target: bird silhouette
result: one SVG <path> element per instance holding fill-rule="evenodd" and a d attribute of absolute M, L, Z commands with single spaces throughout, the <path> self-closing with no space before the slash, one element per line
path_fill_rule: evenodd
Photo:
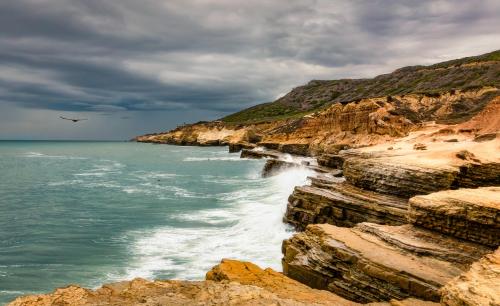
<path fill-rule="evenodd" d="M 75 123 L 79 121 L 87 120 L 89 119 L 83 118 L 77 118 L 79 119 L 73 118 L 68 118 L 60 116 L 61 119 L 67 120 L 71 121 Z"/>

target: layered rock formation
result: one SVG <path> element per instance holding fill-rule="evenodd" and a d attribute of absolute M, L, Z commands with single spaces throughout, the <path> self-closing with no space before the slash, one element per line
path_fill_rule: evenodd
<path fill-rule="evenodd" d="M 285 299 L 290 299 L 307 304 L 334 305 L 356 305 L 356 304 L 341 297 L 326 291 L 313 289 L 303 284 L 289 278 L 269 268 L 263 270 L 251 263 L 225 259 L 220 264 L 214 267 L 211 271 L 207 272 L 206 280 L 238 282 L 243 285 L 250 285 L 259 287 L 275 294 L 279 297 Z"/>
<path fill-rule="evenodd" d="M 287 210 L 284 219 L 285 221 L 294 225 L 297 229 L 302 230 L 309 224 L 324 223 L 350 227 L 362 222 L 372 222 L 376 223 L 397 225 L 406 223 L 407 200 L 393 196 L 381 194 L 374 192 L 361 189 L 347 183 L 344 179 L 330 178 L 327 175 L 319 178 L 312 178 L 312 186 L 306 186 L 296 187 L 294 191 L 288 200 Z"/>
<path fill-rule="evenodd" d="M 301 165 L 296 163 L 275 159 L 270 159 L 266 161 L 266 162 L 261 173 L 263 178 L 264 177 L 269 177 L 279 173 L 288 169 L 299 168 L 301 167 Z"/>
<path fill-rule="evenodd" d="M 345 299 L 330 292 L 313 289 L 270 269 L 263 270 L 251 263 L 225 259 L 218 265 L 208 272 L 205 281 L 173 281 L 165 280 L 149 281 L 139 278 L 129 281 L 107 284 L 96 290 L 92 290 L 73 285 L 63 288 L 56 289 L 53 293 L 20 297 L 8 304 L 10 306 L 36 306 L 69 305 L 73 306 L 116 305 L 124 306 L 133 305 L 207 305 L 220 306 L 229 305 L 233 306 L 268 305 L 298 306 L 315 305 L 356 306 L 360 304 Z M 384 303 L 369 304 L 371 306 L 433 306 L 437 304 L 414 299 L 394 300 Z"/>
<path fill-rule="evenodd" d="M 346 298 L 360 302 L 368 302 L 415 297 L 425 300 L 439 301 L 441 297 L 440 288 L 457 276 L 467 271 L 470 265 L 499 245 L 500 196 L 498 187 L 486 187 L 452 190 L 461 187 L 498 186 L 500 177 L 500 142 L 495 138 L 479 143 L 473 141 L 471 136 L 439 125 L 431 125 L 404 138 L 375 146 L 345 150 L 321 156 L 322 164 L 342 168 L 345 178 L 319 177 L 311 179 L 311 186 L 296 187 L 289 199 L 285 220 L 304 232 L 296 234 L 283 244 L 283 265 L 285 274 L 313 287 L 329 290 Z M 425 143 L 426 150 L 414 150 L 414 143 Z M 446 141 L 450 134 L 457 135 L 457 142 Z"/>
<path fill-rule="evenodd" d="M 417 196 L 410 199 L 409 204 L 408 218 L 411 223 L 443 233 L 467 240 L 476 242 L 490 246 L 495 247 L 500 245 L 500 187 L 485 187 L 477 189 L 464 189 L 443 191 L 423 196 Z"/>
<path fill-rule="evenodd" d="M 352 228 L 337 227 L 327 224 L 309 225 L 305 232 L 299 233 L 283 243 L 283 265 L 285 274 L 314 288 L 329 290 L 348 299 L 360 302 L 369 302 L 396 299 L 400 300 L 412 296 L 425 300 L 440 301 L 440 288 L 455 277 L 467 270 L 468 266 L 491 250 L 483 246 L 465 242 L 433 232 L 416 228 L 410 225 L 392 226 L 362 223 Z"/>
<path fill-rule="evenodd" d="M 441 289 L 442 297 L 441 301 L 443 305 L 454 306 L 471 305 L 469 306 L 496 305 L 500 305 L 500 249 L 498 249 L 492 254 L 487 255 L 477 262 L 472 265 L 470 270 L 449 282 L 445 287 Z"/>
<path fill-rule="evenodd" d="M 276 120 L 270 122 L 231 124 L 220 121 L 182 126 L 169 132 L 139 136 L 134 141 L 186 145 L 224 145 L 231 144 L 231 151 L 238 151 L 240 147 L 247 147 L 247 143 L 256 143 L 267 148 L 298 155 L 316 155 L 323 152 L 335 152 L 340 145 L 361 146 L 383 143 L 395 138 L 406 136 L 412 131 L 421 127 L 424 122 L 431 120 L 464 122 L 470 119 L 469 113 L 463 113 L 460 117 L 453 110 L 457 108 L 464 108 L 476 113 L 494 100 L 499 91 L 493 87 L 486 87 L 475 90 L 447 92 L 436 95 L 415 94 L 396 96 L 383 96 L 375 98 L 367 98 L 350 102 L 333 104 L 329 107 L 315 113 L 306 115 L 297 119 L 293 118 Z M 466 128 L 478 133 L 479 128 Z M 476 108 L 472 111 L 472 105 Z"/>
<path fill-rule="evenodd" d="M 271 103 L 261 104 L 228 116 L 216 121 L 185 125 L 168 132 L 135 137 L 135 141 L 189 145 L 218 145 L 244 143 L 259 143 L 287 153 L 304 155 L 334 152 L 338 144 L 347 144 L 352 146 L 371 145 L 388 141 L 395 138 L 405 136 L 430 121 L 446 124 L 462 124 L 461 130 L 468 130 L 474 133 L 487 133 L 498 130 L 499 121 L 495 117 L 498 107 L 500 80 L 497 73 L 500 68 L 499 50 L 491 53 L 428 66 L 407 67 L 370 79 L 350 80 L 312 81 L 308 84 L 296 88 L 283 97 Z M 480 120 L 489 113 L 491 120 Z M 464 124 L 475 115 L 473 122 Z M 482 115 L 478 116 L 482 111 L 487 111 Z"/>
<path fill-rule="evenodd" d="M 329 292 L 312 289 L 304 285 L 270 269 L 263 270 L 250 263 L 231 260 L 223 260 L 222 263 L 208 272 L 206 281 L 175 281 L 165 280 L 149 281 L 142 279 L 135 279 L 131 281 L 107 284 L 96 290 L 87 289 L 74 285 L 58 289 L 50 294 L 36 295 L 16 298 L 9 306 L 36 306 L 63 305 L 81 306 L 86 305 L 208 305 L 329 305 L 349 306 L 356 304 Z"/>
<path fill-rule="evenodd" d="M 352 184 L 361 188 L 409 198 L 415 195 L 432 193 L 437 191 L 450 189 L 500 185 L 500 157 L 498 147 L 500 142 L 495 140 L 484 143 L 476 143 L 469 140 L 465 140 L 455 143 L 435 141 L 439 137 L 432 133 L 422 133 L 408 141 L 402 140 L 396 142 L 398 150 L 377 151 L 388 145 L 341 152 L 340 155 L 343 159 L 343 170 L 347 181 Z M 415 140 L 422 140 L 422 137 L 432 137 L 431 141 L 426 142 L 428 150 L 422 151 L 414 150 L 410 147 Z M 462 158 L 460 152 L 468 151 L 474 158 Z"/>

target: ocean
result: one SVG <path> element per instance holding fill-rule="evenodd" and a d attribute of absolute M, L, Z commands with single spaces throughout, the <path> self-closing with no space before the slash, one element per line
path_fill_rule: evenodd
<path fill-rule="evenodd" d="M 295 186 L 305 184 L 310 171 L 303 169 L 291 170 L 269 178 L 261 178 L 260 173 L 265 161 L 240 159 L 238 154 L 229 154 L 226 147 L 185 147 L 122 142 L 0 141 L 0 305 L 20 295 L 48 292 L 71 283 L 94 289 L 103 283 L 134 278 L 201 280 L 210 268 L 224 258 L 245 260 L 281 271 L 281 242 L 294 232 L 282 220 L 288 197 Z"/>

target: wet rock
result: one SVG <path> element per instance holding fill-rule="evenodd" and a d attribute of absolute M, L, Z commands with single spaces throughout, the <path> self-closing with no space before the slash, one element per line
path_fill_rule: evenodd
<path fill-rule="evenodd" d="M 309 156 L 309 144 L 303 144 L 299 143 L 295 144 L 287 143 L 288 144 L 283 144 L 279 146 L 278 150 L 284 153 L 295 154 L 293 155 Z"/>
<path fill-rule="evenodd" d="M 423 196 L 412 197 L 409 201 L 408 220 L 413 224 L 463 239 L 476 242 L 493 247 L 500 246 L 500 187 L 484 187 L 476 189 L 464 189 L 443 191 Z"/>
<path fill-rule="evenodd" d="M 258 145 L 271 150 L 278 150 L 280 146 L 280 143 L 266 142 L 259 142 Z"/>
<path fill-rule="evenodd" d="M 276 159 L 270 159 L 266 161 L 266 162 L 261 173 L 262 177 L 268 177 L 276 175 L 285 170 L 295 168 L 299 168 L 300 166 L 299 164 Z"/>
<path fill-rule="evenodd" d="M 342 169 L 343 164 L 344 160 L 344 157 L 337 154 L 324 154 L 320 156 L 317 159 L 318 164 L 324 166 L 336 169 Z"/>
<path fill-rule="evenodd" d="M 312 182 L 312 186 L 306 186 L 296 187 L 293 193 L 289 197 L 284 221 L 293 225 L 299 230 L 303 230 L 308 224 L 321 223 L 327 223 L 342 226 L 353 226 L 361 222 L 371 222 L 383 224 L 392 224 L 396 225 L 406 223 L 407 200 L 397 197 L 378 193 L 361 189 L 347 183 L 343 179 L 323 177 L 317 178 L 311 178 Z"/>
<path fill-rule="evenodd" d="M 221 146 L 225 145 L 224 141 L 222 141 L 218 139 L 214 139 L 212 140 L 208 140 L 196 143 L 195 142 L 191 143 L 192 145 L 205 146 Z"/>
<path fill-rule="evenodd" d="M 395 299 L 400 300 L 410 297 L 439 302 L 441 295 L 439 289 L 445 284 L 468 269 L 470 264 L 492 250 L 480 245 L 463 241 L 437 233 L 409 225 L 393 226 L 362 223 L 352 228 L 338 227 L 327 224 L 308 225 L 305 232 L 298 233 L 283 243 L 283 261 L 284 274 L 314 288 L 329 290 L 348 299 L 360 302 L 371 302 Z"/>
<path fill-rule="evenodd" d="M 240 158 L 249 158 L 254 159 L 271 158 L 278 159 L 281 155 L 278 153 L 267 151 L 255 150 L 243 149 L 240 154 Z"/>
<path fill-rule="evenodd" d="M 254 144 L 242 142 L 238 143 L 229 143 L 229 153 L 237 153 L 239 152 L 243 149 L 252 149 L 256 147 L 256 145 Z"/>
<path fill-rule="evenodd" d="M 470 270 L 461 275 L 445 285 L 441 290 L 442 297 L 441 304 L 449 306 L 460 306 L 467 305 L 471 306 L 494 305 L 500 305 L 500 249 L 497 249 L 494 253 L 486 255 L 482 259 L 471 266 Z"/>

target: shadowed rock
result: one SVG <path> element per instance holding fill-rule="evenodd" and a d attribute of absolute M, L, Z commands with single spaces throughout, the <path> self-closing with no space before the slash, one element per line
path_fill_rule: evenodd
<path fill-rule="evenodd" d="M 300 168 L 301 166 L 302 165 L 296 163 L 275 159 L 270 159 L 266 161 L 266 162 L 261 173 L 262 177 L 268 177 L 279 174 L 281 172 L 285 170 L 296 168 Z"/>
<path fill-rule="evenodd" d="M 272 158 L 277 159 L 280 157 L 280 153 L 276 152 L 257 150 L 253 150 L 243 149 L 240 154 L 240 158 L 249 158 L 253 159 Z"/>
<path fill-rule="evenodd" d="M 345 226 L 350 227 L 362 222 L 368 222 L 397 225 L 406 223 L 407 200 L 402 198 L 378 193 L 361 189 L 347 183 L 342 179 L 323 176 L 318 178 L 311 178 L 312 186 L 306 186 L 296 187 L 294 191 L 288 200 L 287 210 L 284 219 L 287 222 L 295 226 L 297 229 L 302 230 L 309 224 L 320 223 L 327 223 L 340 226 Z"/>

